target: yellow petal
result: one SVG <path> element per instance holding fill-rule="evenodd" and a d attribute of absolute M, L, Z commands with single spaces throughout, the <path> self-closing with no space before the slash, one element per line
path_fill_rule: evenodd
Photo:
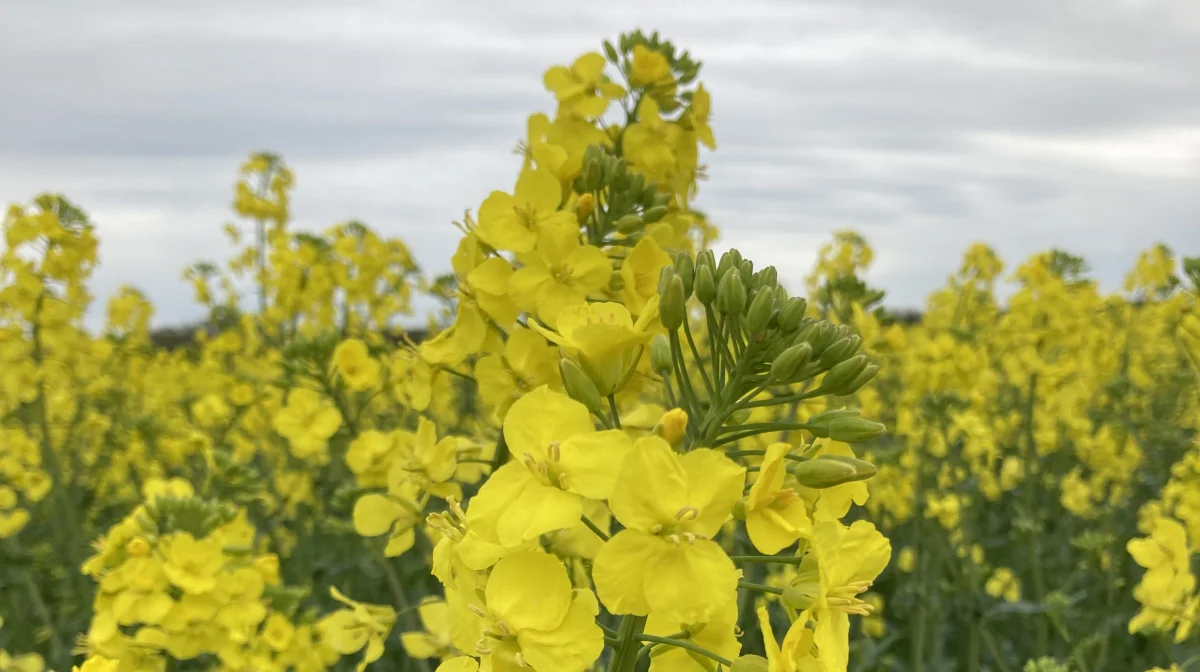
<path fill-rule="evenodd" d="M 609 611 L 614 614 L 627 614 L 646 615 L 651 611 L 646 595 L 644 571 L 665 547 L 666 541 L 637 530 L 627 529 L 618 533 L 602 546 L 595 558 L 592 574 L 598 596 Z"/>
<path fill-rule="evenodd" d="M 655 436 L 639 439 L 623 461 L 610 500 L 610 507 L 615 517 L 628 528 L 649 531 L 654 525 L 669 525 L 677 522 L 676 515 L 688 505 L 688 484 L 687 475 L 678 456 L 663 439 Z"/>
<path fill-rule="evenodd" d="M 717 543 L 709 540 L 698 540 L 694 543 L 684 542 L 678 545 L 666 544 L 662 552 L 656 555 L 645 568 L 645 595 L 651 610 L 682 623 L 704 623 L 724 607 L 736 590 L 738 574 L 734 563 Z"/>
<path fill-rule="evenodd" d="M 534 670 L 589 670 L 604 649 L 603 633 L 594 621 L 599 611 L 597 600 L 590 590 L 580 590 L 575 593 L 568 612 L 559 626 L 549 631 L 535 630 L 522 630 L 517 633 L 517 639 L 523 657 Z"/>
<path fill-rule="evenodd" d="M 517 632 L 528 629 L 548 631 L 558 627 L 566 616 L 571 602 L 571 584 L 565 568 L 555 557 L 540 551 L 522 551 L 501 559 L 492 570 L 484 593 L 488 611 Z"/>
<path fill-rule="evenodd" d="M 356 502 L 353 513 L 353 523 L 356 532 L 363 536 L 378 536 L 386 533 L 392 525 L 403 513 L 403 507 L 385 495 L 371 493 L 363 496 Z"/>
<path fill-rule="evenodd" d="M 563 442 L 560 447 L 561 457 L 559 465 L 567 476 L 569 489 L 589 499 L 603 500 L 610 496 L 623 460 L 633 448 L 633 441 L 622 430 L 607 430 L 600 432 L 575 435 Z"/>

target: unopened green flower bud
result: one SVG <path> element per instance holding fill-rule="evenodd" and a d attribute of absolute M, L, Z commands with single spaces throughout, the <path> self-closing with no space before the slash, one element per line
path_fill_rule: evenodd
<path fill-rule="evenodd" d="M 641 173 L 635 173 L 630 176 L 629 184 L 626 188 L 627 192 L 634 194 L 636 198 L 640 198 L 641 195 L 646 187 L 645 182 L 645 176 Z"/>
<path fill-rule="evenodd" d="M 847 390 L 869 363 L 865 354 L 861 353 L 837 364 L 827 372 L 821 383 L 821 389 L 828 394 L 841 395 L 848 394 Z"/>
<path fill-rule="evenodd" d="M 743 259 L 738 266 L 738 271 L 741 276 L 742 282 L 745 287 L 750 287 L 754 276 L 753 263 L 750 259 Z"/>
<path fill-rule="evenodd" d="M 648 224 L 657 222 L 663 218 L 667 213 L 669 209 L 665 206 L 653 206 L 644 210 L 642 217 L 643 221 Z"/>
<path fill-rule="evenodd" d="M 591 161 L 589 162 L 585 160 L 585 164 L 583 170 L 581 178 L 581 185 L 585 193 L 591 193 L 599 190 L 601 183 L 601 169 L 598 161 Z"/>
<path fill-rule="evenodd" d="M 756 655 L 742 655 L 732 661 L 729 672 L 769 672 L 770 668 L 767 659 Z"/>
<path fill-rule="evenodd" d="M 764 334 L 775 307 L 775 298 L 773 292 L 760 289 L 754 297 L 747 312 L 747 329 L 751 335 L 760 335 Z"/>
<path fill-rule="evenodd" d="M 667 284 L 665 293 L 660 294 L 659 315 L 662 326 L 669 331 L 675 331 L 681 327 L 685 318 L 686 308 L 683 281 L 677 276 L 672 276 Z"/>
<path fill-rule="evenodd" d="M 778 285 L 778 273 L 776 268 L 772 266 L 767 266 L 759 271 L 756 275 L 757 275 L 762 286 L 774 288 Z"/>
<path fill-rule="evenodd" d="M 715 276 L 719 282 L 726 274 L 729 270 L 737 268 L 741 260 L 740 253 L 735 249 L 731 249 L 722 255 L 718 264 L 717 264 Z"/>
<path fill-rule="evenodd" d="M 696 267 L 708 266 L 712 272 L 714 270 L 714 280 L 715 278 L 716 262 L 714 252 L 710 249 L 706 249 L 697 254 L 696 259 Z"/>
<path fill-rule="evenodd" d="M 842 338 L 831 345 L 821 354 L 819 360 L 822 365 L 827 368 L 831 368 L 853 355 L 857 350 L 861 343 L 861 338 L 856 335 L 853 335 Z"/>
<path fill-rule="evenodd" d="M 746 511 L 747 507 L 745 499 L 741 499 L 734 503 L 731 513 L 732 517 L 738 520 L 744 520 L 746 516 Z"/>
<path fill-rule="evenodd" d="M 856 409 L 833 409 L 820 412 L 809 417 L 807 422 L 811 424 L 827 424 L 835 418 L 848 417 L 858 417 L 860 412 Z"/>
<path fill-rule="evenodd" d="M 810 488 L 819 489 L 832 487 L 856 480 L 856 472 L 854 466 L 839 462 L 817 458 L 796 463 L 788 467 L 788 471 L 794 475 L 800 484 Z"/>
<path fill-rule="evenodd" d="M 819 357 L 837 338 L 836 327 L 827 321 L 818 322 L 814 331 L 808 340 L 813 347 L 815 355 Z"/>
<path fill-rule="evenodd" d="M 627 214 L 616 221 L 615 228 L 620 232 L 626 234 L 632 233 L 638 231 L 643 225 L 643 219 L 639 216 L 635 214 Z"/>
<path fill-rule="evenodd" d="M 826 454 L 817 458 L 841 462 L 849 465 L 854 468 L 859 480 L 863 480 L 875 476 L 878 472 L 877 467 L 870 462 L 846 455 L 838 455 Z"/>
<path fill-rule="evenodd" d="M 667 336 L 660 334 L 655 336 L 651 342 L 650 349 L 650 361 L 652 370 L 661 375 L 668 375 L 673 369 L 673 358 L 670 345 Z"/>
<path fill-rule="evenodd" d="M 799 329 L 801 322 L 804 317 L 807 307 L 805 299 L 798 297 L 794 297 L 789 299 L 784 303 L 779 316 L 779 328 L 785 332 L 792 332 Z"/>
<path fill-rule="evenodd" d="M 883 424 L 859 417 L 844 417 L 834 419 L 827 424 L 828 437 L 833 440 L 848 443 L 855 443 L 867 441 L 886 435 L 886 428 Z"/>
<path fill-rule="evenodd" d="M 747 295 L 739 273 L 735 272 L 727 272 L 720 279 L 717 291 L 716 304 L 717 310 L 726 315 L 738 315 L 742 313 L 746 306 Z"/>
<path fill-rule="evenodd" d="M 670 205 L 672 196 L 669 192 L 660 192 L 662 191 L 656 193 L 650 207 L 659 207 L 657 206 L 667 207 Z"/>
<path fill-rule="evenodd" d="M 694 277 L 694 263 L 690 255 L 685 252 L 677 255 L 674 264 L 675 273 L 683 282 L 685 298 L 690 297 L 693 291 Z"/>
<path fill-rule="evenodd" d="M 603 411 L 603 400 L 595 384 L 575 361 L 563 357 L 560 361 L 560 372 L 565 390 L 571 398 L 583 404 L 593 414 L 600 415 Z"/>
<path fill-rule="evenodd" d="M 717 288 L 716 283 L 711 265 L 699 265 L 695 273 L 694 290 L 696 296 L 699 301 L 705 305 L 711 305 L 715 298 L 717 293 Z"/>
<path fill-rule="evenodd" d="M 852 394 L 856 392 L 873 379 L 878 374 L 879 368 L 876 364 L 868 364 L 858 376 L 844 387 L 840 393 L 843 396 Z"/>
<path fill-rule="evenodd" d="M 660 204 L 656 202 L 658 194 L 658 188 L 656 184 L 651 184 L 645 186 L 640 197 L 639 201 L 646 210 Z"/>
<path fill-rule="evenodd" d="M 772 363 L 770 371 L 770 378 L 772 382 L 782 383 L 790 381 L 809 360 L 812 352 L 811 347 L 806 342 L 786 348 Z"/>
<path fill-rule="evenodd" d="M 656 288 L 657 293 L 661 295 L 665 293 L 672 278 L 675 277 L 675 271 L 673 266 L 664 266 L 660 271 L 660 276 Z"/>
<path fill-rule="evenodd" d="M 619 64 L 619 56 L 617 51 L 613 44 L 606 39 L 603 43 L 603 47 L 605 52 L 606 57 L 612 64 Z"/>

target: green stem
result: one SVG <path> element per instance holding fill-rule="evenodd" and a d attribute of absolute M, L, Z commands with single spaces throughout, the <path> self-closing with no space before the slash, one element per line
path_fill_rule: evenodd
<path fill-rule="evenodd" d="M 729 558 L 735 562 L 752 563 L 787 564 L 788 565 L 798 565 L 802 563 L 803 558 L 791 556 L 767 556 L 745 555 L 736 555 Z"/>
<path fill-rule="evenodd" d="M 783 595 L 784 591 L 782 589 L 755 583 L 739 581 L 737 585 L 739 589 L 747 590 L 762 593 L 777 595 Z"/>
<path fill-rule="evenodd" d="M 606 543 L 610 538 L 608 534 L 607 534 L 588 518 L 585 516 L 581 516 L 581 522 Z"/>
<path fill-rule="evenodd" d="M 640 641 L 672 646 L 694 652 L 704 656 L 727 667 L 732 666 L 732 661 L 693 643 L 688 641 L 642 634 L 635 637 Z"/>
<path fill-rule="evenodd" d="M 409 602 L 402 582 L 391 563 L 389 558 L 375 551 L 373 555 L 384 574 L 392 591 L 398 609 L 397 614 L 403 613 L 411 615 L 417 605 L 413 605 Z M 423 672 L 431 672 L 430 664 L 424 659 L 417 659 L 417 664 Z M 420 629 L 419 619 L 412 619 L 414 629 Z"/>
<path fill-rule="evenodd" d="M 611 413 L 612 423 L 616 429 L 622 429 L 622 427 L 614 394 L 608 394 L 608 401 Z"/>
<path fill-rule="evenodd" d="M 699 371 L 708 396 L 711 399 L 716 396 L 716 389 L 706 372 L 702 362 L 704 362 L 695 344 L 690 327 L 690 320 L 685 318 L 683 325 L 685 336 Z"/>
<path fill-rule="evenodd" d="M 637 643 L 637 637 L 644 627 L 647 617 L 643 616 L 626 615 L 621 619 L 617 635 L 617 642 L 614 646 L 614 654 L 608 666 L 608 672 L 633 672 L 637 659 L 638 648 Z"/>

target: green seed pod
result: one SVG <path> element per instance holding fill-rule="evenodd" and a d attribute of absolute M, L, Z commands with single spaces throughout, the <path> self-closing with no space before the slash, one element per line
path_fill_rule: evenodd
<path fill-rule="evenodd" d="M 659 309 L 659 316 L 663 327 L 670 331 L 675 331 L 682 326 L 686 311 L 685 302 L 684 287 L 681 278 L 672 274 L 667 284 L 664 292 L 660 294 Z"/>
<path fill-rule="evenodd" d="M 788 471 L 794 475 L 800 484 L 810 488 L 819 489 L 832 487 L 856 480 L 857 473 L 852 465 L 834 461 L 818 458 L 800 462 L 788 467 Z"/>
<path fill-rule="evenodd" d="M 729 672 L 769 672 L 769 665 L 767 660 L 761 656 L 753 655 L 742 655 L 732 661 Z"/>
<path fill-rule="evenodd" d="M 646 209 L 643 213 L 642 218 L 644 222 L 648 224 L 657 222 L 663 218 L 667 213 L 669 209 L 665 206 L 654 206 Z"/>
<path fill-rule="evenodd" d="M 599 415 L 603 412 L 603 400 L 594 382 L 586 374 L 579 365 L 572 360 L 563 357 L 560 361 L 560 372 L 565 390 L 571 398 L 583 404 L 591 413 Z"/>
<path fill-rule="evenodd" d="M 840 393 L 843 396 L 855 393 L 878 374 L 879 368 L 876 364 L 868 364 L 858 376 L 844 387 Z"/>
<path fill-rule="evenodd" d="M 694 289 L 696 297 L 705 305 L 711 305 L 716 296 L 717 289 L 712 267 L 711 265 L 699 265 L 695 274 Z"/>
<path fill-rule="evenodd" d="M 827 372 L 821 384 L 821 389 L 828 394 L 844 395 L 849 386 L 866 367 L 869 362 L 865 354 L 860 353 L 836 365 Z"/>
<path fill-rule="evenodd" d="M 674 267 L 676 275 L 683 281 L 684 297 L 687 298 L 691 296 L 693 290 L 694 278 L 694 263 L 690 255 L 686 252 L 682 252 L 675 258 Z"/>
<path fill-rule="evenodd" d="M 806 342 L 786 348 L 773 362 L 770 369 L 770 381 L 780 383 L 790 382 L 799 371 L 809 360 L 812 352 L 811 347 Z"/>
<path fill-rule="evenodd" d="M 807 307 L 805 299 L 798 297 L 794 297 L 787 300 L 783 305 L 779 318 L 779 328 L 785 332 L 793 332 L 799 329 Z"/>
<path fill-rule="evenodd" d="M 747 312 L 747 329 L 751 335 L 764 335 L 775 305 L 773 292 L 760 289 L 754 297 Z"/>
<path fill-rule="evenodd" d="M 721 278 L 718 285 L 716 303 L 717 310 L 726 315 L 740 315 L 746 307 L 747 294 L 738 272 L 727 272 Z"/>
<path fill-rule="evenodd" d="M 667 336 L 660 334 L 655 336 L 651 342 L 650 349 L 650 361 L 652 370 L 661 375 L 667 375 L 673 370 L 673 358 L 669 341 Z"/>
<path fill-rule="evenodd" d="M 870 440 L 886 435 L 886 428 L 883 424 L 859 417 L 846 417 L 833 419 L 827 426 L 829 436 L 832 440 L 850 443 L 856 443 Z"/>

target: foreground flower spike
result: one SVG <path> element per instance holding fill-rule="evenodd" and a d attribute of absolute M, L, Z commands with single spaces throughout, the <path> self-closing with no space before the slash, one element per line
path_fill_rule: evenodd
<path fill-rule="evenodd" d="M 741 495 L 745 480 L 745 469 L 713 450 L 699 449 L 680 456 L 660 437 L 640 438 L 623 462 L 609 502 L 616 519 L 626 527 L 603 546 L 596 557 L 593 574 L 599 598 L 612 613 L 643 615 L 653 613 L 679 623 L 705 623 L 732 599 L 738 579 L 737 569 L 721 547 L 713 540 Z"/>

